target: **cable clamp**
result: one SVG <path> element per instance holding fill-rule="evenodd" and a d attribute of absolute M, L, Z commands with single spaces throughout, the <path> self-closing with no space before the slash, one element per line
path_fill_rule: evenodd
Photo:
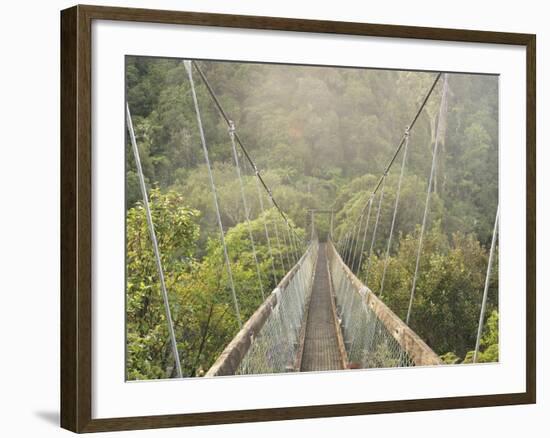
<path fill-rule="evenodd" d="M 405 135 L 404 133 L 405 138 L 408 138 L 410 134 L 410 126 L 407 126 L 405 130 Z"/>
<path fill-rule="evenodd" d="M 234 135 L 236 130 L 235 125 L 235 123 L 231 120 L 228 121 L 229 126 L 228 130 L 230 135 Z"/>

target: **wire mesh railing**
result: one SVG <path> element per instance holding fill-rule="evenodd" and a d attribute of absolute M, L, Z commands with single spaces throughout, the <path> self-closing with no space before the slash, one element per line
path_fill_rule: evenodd
<path fill-rule="evenodd" d="M 346 350 L 348 368 L 378 368 L 403 367 L 425 365 L 436 365 L 442 363 L 436 353 L 357 278 L 344 262 L 333 245 L 329 240 L 327 244 L 327 255 L 336 305 L 336 309 Z"/>
<path fill-rule="evenodd" d="M 294 371 L 300 343 L 300 338 L 304 316 L 312 286 L 319 245 L 316 240 L 311 242 L 304 254 L 257 310 L 228 345 L 207 373 L 206 376 L 278 373 Z"/>

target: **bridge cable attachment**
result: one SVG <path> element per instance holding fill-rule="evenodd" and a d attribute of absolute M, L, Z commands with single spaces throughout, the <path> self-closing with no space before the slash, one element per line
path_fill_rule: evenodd
<path fill-rule="evenodd" d="M 133 152 L 136 164 L 147 222 L 154 252 L 164 305 L 168 329 L 172 352 L 176 367 L 176 371 L 179 378 L 183 377 L 179 354 L 174 329 L 169 300 L 159 248 L 153 221 L 144 177 L 133 126 L 132 119 L 128 103 L 126 103 L 126 116 L 127 126 L 130 137 Z"/>
<path fill-rule="evenodd" d="M 242 328 L 242 321 L 240 312 L 240 308 L 236 293 L 230 261 L 227 247 L 225 239 L 225 234 L 222 223 L 220 209 L 217 192 L 210 161 L 208 149 L 202 123 L 201 115 L 194 83 L 192 71 L 192 65 L 190 62 L 185 64 L 187 71 L 191 89 L 196 115 L 202 147 L 208 173 L 216 216 L 219 228 L 224 257 L 234 306 L 236 317 L 240 328 Z"/>
<path fill-rule="evenodd" d="M 478 328 L 474 353 L 473 359 L 473 363 L 476 363 L 478 357 L 481 338 L 484 322 L 488 292 L 493 263 L 493 259 L 496 245 L 496 241 L 498 232 L 498 228 L 500 208 L 501 207 L 497 206 L 497 210 L 494 225 L 491 244 L 488 262 L 486 275 L 480 315 L 478 324 Z"/>
<path fill-rule="evenodd" d="M 379 298 L 382 299 L 384 290 L 384 286 L 391 248 L 392 241 L 395 225 L 398 208 L 399 203 L 402 184 L 406 163 L 408 149 L 409 143 L 409 127 L 406 128 L 405 135 L 405 144 L 403 150 L 403 154 L 400 173 L 396 193 L 396 197 L 395 201 L 394 208 L 386 250 L 383 270 L 380 288 Z"/>
<path fill-rule="evenodd" d="M 368 280 L 374 247 L 380 218 L 382 204 L 384 196 L 384 192 L 386 180 L 386 174 L 383 177 L 380 191 L 376 217 L 372 235 L 368 258 L 367 262 L 367 266 L 365 276 L 365 284 L 368 288 Z"/>
<path fill-rule="evenodd" d="M 363 223 L 363 216 L 364 218 L 363 214 L 360 218 L 355 239 L 354 249 L 352 255 L 351 264 L 350 268 L 352 272 L 355 272 L 355 267 L 357 263 L 357 252 L 359 245 L 360 236 Z"/>
<path fill-rule="evenodd" d="M 233 157 L 234 159 L 236 172 L 239 183 L 241 199 L 243 206 L 245 219 L 250 242 L 254 261 L 255 263 L 256 273 L 262 301 L 265 299 L 264 289 L 260 267 L 258 260 L 257 252 L 252 230 L 252 227 L 250 219 L 249 207 L 246 196 L 245 189 L 242 177 L 240 161 L 239 159 L 235 142 L 235 124 L 233 121 L 229 121 L 229 133 Z"/>
<path fill-rule="evenodd" d="M 275 262 L 271 242 L 271 240 L 268 228 L 268 220 L 265 213 L 263 199 L 263 195 L 258 178 L 254 178 L 255 183 L 259 200 L 260 210 L 261 215 L 268 248 L 268 252 L 270 257 L 271 262 L 272 272 L 274 283 L 272 284 L 276 285 L 279 283 L 278 279 L 275 266 Z M 255 172 L 257 172 L 257 170 L 254 166 Z"/>
<path fill-rule="evenodd" d="M 436 76 L 431 86 L 424 97 L 412 120 L 409 125 L 407 125 L 405 132 L 400 141 L 395 151 L 385 168 L 388 172 L 390 170 L 398 155 L 404 145 L 406 138 L 407 134 L 412 130 L 416 123 L 419 117 L 433 92 L 443 73 L 439 72 Z M 371 196 L 375 195 L 379 189 L 381 185 L 385 175 L 387 172 L 385 171 L 383 175 L 379 179 L 377 183 L 372 191 Z M 359 215 L 363 215 L 367 207 L 366 203 Z"/>
<path fill-rule="evenodd" d="M 414 273 L 406 319 L 406 324 L 409 325 L 416 286 L 421 255 L 423 243 L 423 239 L 425 232 L 427 218 L 429 210 L 429 205 L 433 182 L 440 140 L 442 120 L 446 112 L 447 95 L 448 85 L 448 75 L 445 73 L 444 78 L 443 87 L 439 110 L 433 154 L 431 167 L 427 191 L 424 212 L 420 233 L 416 259 L 415 269 Z"/>
<path fill-rule="evenodd" d="M 365 248 L 366 239 L 369 226 L 370 219 L 373 199 L 371 194 L 369 198 L 368 203 L 367 216 L 364 230 L 363 235 L 361 248 L 359 256 L 358 268 L 357 269 L 357 274 L 359 274 L 361 270 L 362 266 L 363 256 Z"/>
<path fill-rule="evenodd" d="M 283 272 L 288 272 L 288 271 L 285 266 L 282 253 L 283 253 L 281 243 L 280 234 L 279 236 L 279 231 L 276 220 L 272 220 L 272 224 L 275 232 L 275 238 L 279 255 L 279 257 L 281 265 Z M 289 269 L 290 271 L 290 266 Z"/>

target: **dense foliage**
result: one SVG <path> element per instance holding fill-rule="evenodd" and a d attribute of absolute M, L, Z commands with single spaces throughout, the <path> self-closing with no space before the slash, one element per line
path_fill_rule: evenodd
<path fill-rule="evenodd" d="M 340 236 L 351 227 L 434 77 L 432 73 L 215 62 L 199 63 L 277 199 L 303 235 L 308 232 L 307 208 L 334 208 L 336 236 Z M 186 70 L 180 61 L 169 59 L 126 57 L 127 93 L 151 201 L 184 373 L 189 376 L 202 375 L 238 330 L 203 153 Z M 448 363 L 471 362 L 498 193 L 498 82 L 493 76 L 453 74 L 449 78 L 449 101 L 434 182 L 428 227 L 410 326 Z M 163 305 L 132 153 L 128 142 L 126 151 L 127 247 L 127 307 L 128 379 L 169 378 L 174 373 Z M 441 90 L 438 85 L 412 132 L 397 220 L 383 294 L 384 301 L 403 319 L 406 313 L 431 160 Z M 262 301 L 253 254 L 227 129 L 198 77 L 197 90 L 242 317 L 245 321 Z M 245 189 L 265 296 L 291 265 L 293 255 L 285 244 L 285 229 L 266 197 L 261 198 L 266 211 L 263 215 L 252 169 L 240 155 Z M 383 267 L 383 257 L 393 211 L 400 160 L 399 156 L 387 180 L 373 259 L 370 264 L 369 287 L 377 293 Z M 480 361 L 498 361 L 498 267 L 494 267 Z M 314 225 L 322 237 L 328 232 L 328 217 L 319 216 Z M 271 249 L 265 239 L 266 226 L 271 236 Z M 269 250 L 276 261 L 274 273 Z M 367 265 L 365 260 L 361 274 L 364 279 Z"/>

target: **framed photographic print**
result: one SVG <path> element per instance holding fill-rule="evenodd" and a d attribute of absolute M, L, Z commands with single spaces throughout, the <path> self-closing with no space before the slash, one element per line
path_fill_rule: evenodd
<path fill-rule="evenodd" d="M 86 432 L 535 403 L 535 35 L 524 34 L 87 6 L 76 6 L 61 12 L 61 427 Z"/>

